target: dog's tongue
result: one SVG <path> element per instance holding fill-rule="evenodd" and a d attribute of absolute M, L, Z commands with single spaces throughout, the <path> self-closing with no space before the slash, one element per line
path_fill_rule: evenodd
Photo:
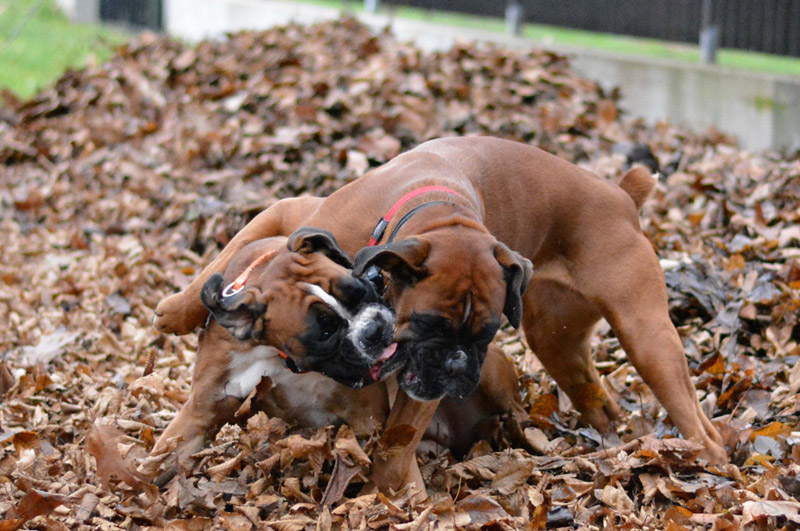
<path fill-rule="evenodd" d="M 377 359 L 375 364 L 371 367 L 369 372 L 371 377 L 374 381 L 378 381 L 380 374 L 380 370 L 382 363 L 391 358 L 395 354 L 397 347 L 397 343 L 393 343 L 385 349 L 383 353 Z"/>
<path fill-rule="evenodd" d="M 397 343 L 393 343 L 388 346 L 377 360 L 377 362 L 383 362 L 391 358 L 395 354 L 397 347 Z"/>

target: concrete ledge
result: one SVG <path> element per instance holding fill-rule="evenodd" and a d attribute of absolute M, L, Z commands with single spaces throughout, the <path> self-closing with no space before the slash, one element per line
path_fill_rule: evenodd
<path fill-rule="evenodd" d="M 71 20 L 81 23 L 96 23 L 100 21 L 100 0 L 56 0 L 56 2 L 63 11 L 68 15 Z"/>

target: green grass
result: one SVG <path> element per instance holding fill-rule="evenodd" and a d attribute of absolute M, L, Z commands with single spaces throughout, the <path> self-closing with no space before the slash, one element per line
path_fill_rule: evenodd
<path fill-rule="evenodd" d="M 596 49 L 621 54 L 662 58 L 695 63 L 699 61 L 699 50 L 697 46 L 686 44 L 592 32 L 541 25 L 527 24 L 523 26 L 522 36 L 533 41 L 538 45 L 543 46 Z M 717 56 L 717 64 L 723 67 L 785 75 L 800 76 L 800 58 L 796 58 L 744 51 L 729 49 L 721 49 Z M 396 7 L 393 12 L 397 17 L 443 24 L 466 28 L 472 28 L 501 33 L 505 32 L 505 25 L 502 19 L 490 17 L 483 17 L 405 7 Z M 363 12 L 363 1 L 356 0 L 294 0 L 302 2 L 359 12 Z"/>
<path fill-rule="evenodd" d="M 82 67 L 93 61 L 103 61 L 109 56 L 114 46 L 125 41 L 128 37 L 120 31 L 93 25 L 71 23 L 57 7 L 53 0 L 0 0 L 0 87 L 8 88 L 19 97 L 26 98 L 55 80 L 69 67 Z"/>

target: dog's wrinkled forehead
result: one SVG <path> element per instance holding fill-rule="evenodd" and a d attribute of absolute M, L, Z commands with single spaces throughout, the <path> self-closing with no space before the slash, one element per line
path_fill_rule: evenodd
<path fill-rule="evenodd" d="M 499 327 L 499 320 L 491 320 L 473 323 L 467 322 L 457 323 L 439 314 L 433 313 L 413 312 L 409 321 L 408 326 L 403 333 L 403 338 L 413 342 L 436 341 L 452 347 L 469 347 L 475 345 L 487 345 L 494 337 Z"/>

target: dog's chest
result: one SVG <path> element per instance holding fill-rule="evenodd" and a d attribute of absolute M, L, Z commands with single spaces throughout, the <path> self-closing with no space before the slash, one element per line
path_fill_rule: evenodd
<path fill-rule="evenodd" d="M 327 408 L 328 399 L 340 384 L 318 373 L 295 374 L 286 368 L 276 349 L 268 346 L 259 346 L 247 351 L 232 352 L 224 393 L 228 396 L 244 399 L 251 393 L 263 376 L 270 376 L 273 386 L 272 394 L 280 397 L 280 410 L 266 413 L 277 416 L 292 416 L 284 419 L 308 427 L 322 427 L 335 422 L 338 417 Z"/>

